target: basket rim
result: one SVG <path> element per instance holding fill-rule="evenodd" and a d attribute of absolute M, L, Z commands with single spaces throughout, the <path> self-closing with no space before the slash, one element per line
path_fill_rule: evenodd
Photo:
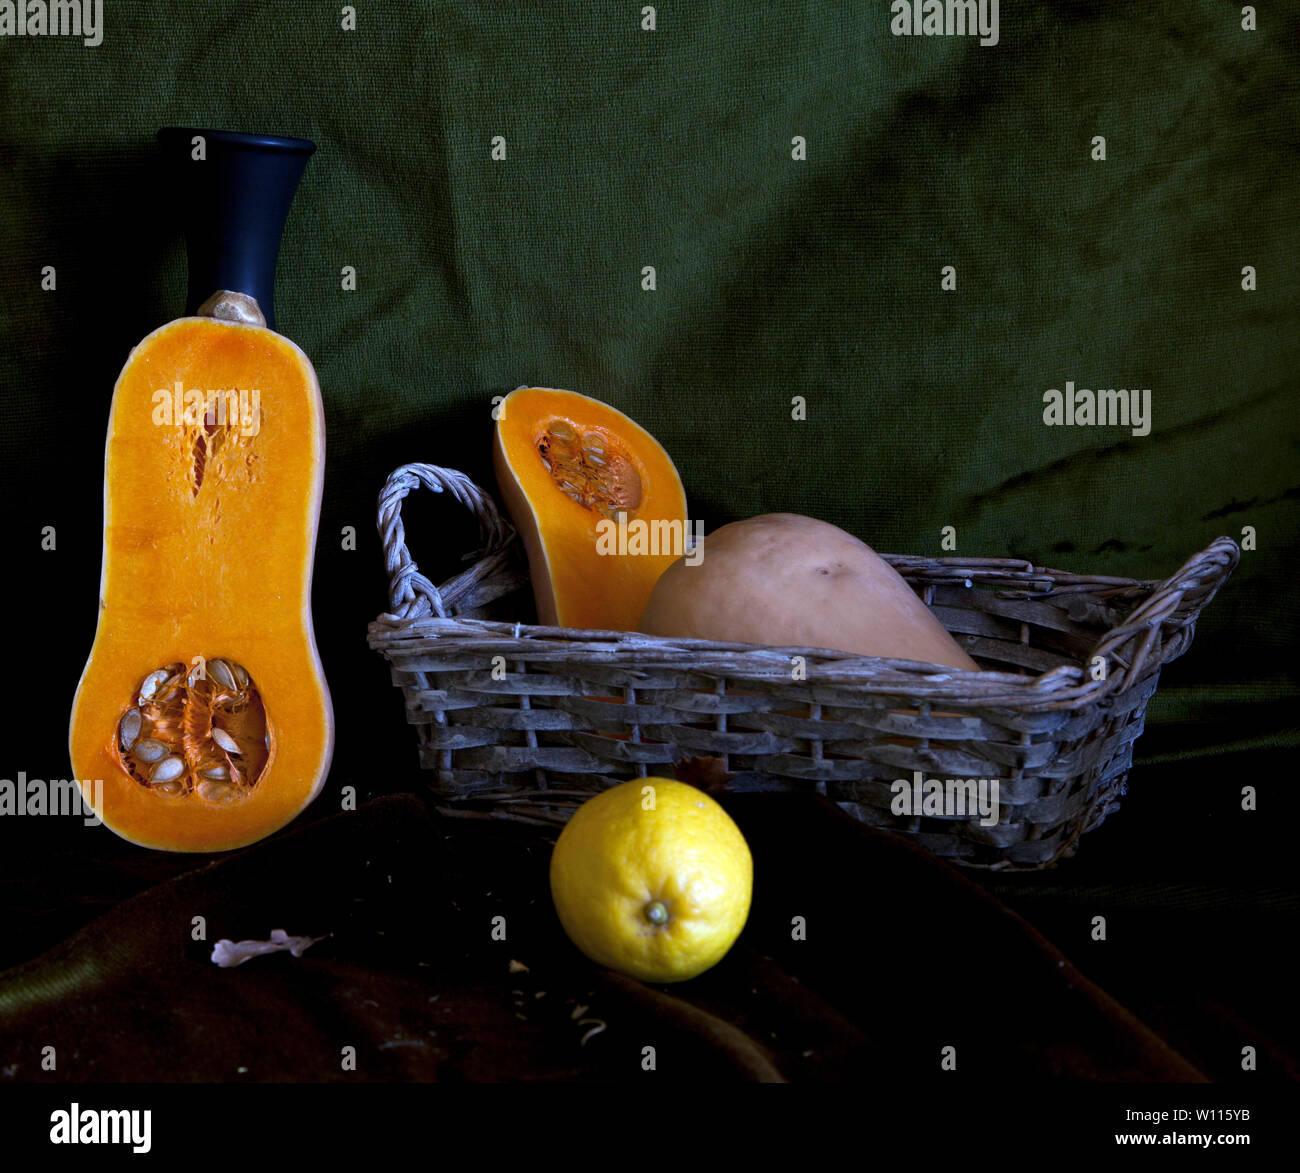
<path fill-rule="evenodd" d="M 1062 665 L 1035 676 L 989 670 L 972 671 L 924 662 L 863 655 L 822 648 L 768 646 L 650 635 L 620 631 L 587 630 L 484 619 L 423 616 L 406 618 L 384 613 L 369 625 L 369 644 L 389 657 L 426 650 L 447 653 L 449 644 L 461 643 L 478 657 L 501 656 L 509 660 L 551 658 L 557 666 L 589 664 L 634 670 L 654 666 L 678 668 L 701 677 L 726 680 L 735 685 L 850 687 L 860 692 L 986 706 L 1089 703 L 1108 690 L 1116 676 L 1094 681 L 1081 665 Z M 792 656 L 805 657 L 805 676 L 796 682 L 790 677 Z"/>
<path fill-rule="evenodd" d="M 905 696 L 924 706 L 937 699 L 955 707 L 1074 708 L 1132 688 L 1184 650 L 1199 614 L 1237 566 L 1241 551 L 1232 537 L 1219 536 L 1164 580 L 1083 574 L 1037 566 L 1024 559 L 880 554 L 886 563 L 923 592 L 928 605 L 937 587 L 978 589 L 1008 600 L 1026 601 L 1086 594 L 1124 608 L 1124 616 L 1099 633 L 1091 650 L 1078 659 L 1034 673 L 976 670 L 820 648 L 750 644 L 474 618 L 457 615 L 455 603 L 497 596 L 527 583 L 507 566 L 518 537 L 487 494 L 459 471 L 416 463 L 395 470 L 380 495 L 378 520 L 390 582 L 390 608 L 369 624 L 368 643 L 393 663 L 405 653 L 462 651 L 479 659 L 490 654 L 534 662 L 549 658 L 559 667 L 670 668 L 725 686 L 726 679 L 771 690 L 775 686 L 843 686 L 867 693 Z M 438 588 L 420 574 L 406 547 L 400 509 L 405 496 L 419 486 L 451 494 L 478 516 L 486 543 L 473 565 Z M 803 675 L 791 675 L 791 657 L 803 657 Z M 967 652 L 979 652 L 977 635 L 965 640 Z M 1099 680 L 1091 669 L 1100 658 L 1105 668 Z"/>
<path fill-rule="evenodd" d="M 987 669 L 976 671 L 899 658 L 875 657 L 833 649 L 788 645 L 760 645 L 599 629 L 584 629 L 501 620 L 423 614 L 408 616 L 384 611 L 369 625 L 369 642 L 377 651 L 392 643 L 428 639 L 442 643 L 459 635 L 474 642 L 481 653 L 483 643 L 500 644 L 499 652 L 531 653 L 548 645 L 562 645 L 566 659 L 591 659 L 607 664 L 646 663 L 647 652 L 658 650 L 666 663 L 679 663 L 688 658 L 702 671 L 737 676 L 757 682 L 789 681 L 789 657 L 804 656 L 810 675 L 806 683 L 846 683 L 887 692 L 896 687 L 930 687 L 949 696 L 943 685 L 983 682 L 1004 687 L 1016 694 L 1058 692 L 1085 675 L 1084 664 L 1059 666 L 1042 673 L 1028 675 Z M 1005 599 L 1040 598 L 1099 587 L 1105 595 L 1148 595 L 1147 601 L 1107 634 L 1111 637 L 1137 619 L 1136 630 L 1159 624 L 1173 608 L 1164 606 L 1142 616 L 1164 587 L 1171 596 L 1181 596 L 1187 586 L 1178 581 L 1197 563 L 1209 561 L 1219 565 L 1212 591 L 1222 584 L 1240 556 L 1233 539 L 1222 537 L 1190 558 L 1170 579 L 1139 579 L 1080 574 L 1035 566 L 1024 560 L 996 558 L 933 558 L 911 555 L 881 555 L 906 578 L 935 578 L 948 583 L 959 581 L 973 590 L 976 582 Z M 1022 588 L 1028 583 L 1046 584 L 1046 589 L 1029 591 Z M 1090 687 L 1081 691 L 1094 697 L 1098 690 Z M 999 589 L 1001 581 L 1018 585 Z"/>

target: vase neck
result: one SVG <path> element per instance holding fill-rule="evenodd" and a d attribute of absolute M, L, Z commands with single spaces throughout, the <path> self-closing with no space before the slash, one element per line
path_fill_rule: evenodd
<path fill-rule="evenodd" d="M 188 287 L 186 313 L 191 316 L 218 289 L 242 293 L 256 299 L 270 329 L 275 329 L 274 288 L 276 267 L 282 233 L 301 175 L 316 145 L 309 140 L 168 126 L 157 133 L 182 217 L 188 256 Z"/>

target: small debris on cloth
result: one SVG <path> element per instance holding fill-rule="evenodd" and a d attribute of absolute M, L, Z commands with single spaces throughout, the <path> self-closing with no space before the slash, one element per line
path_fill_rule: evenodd
<path fill-rule="evenodd" d="M 299 957 L 308 948 L 325 937 L 290 936 L 282 929 L 271 930 L 270 940 L 244 940 L 239 942 L 223 939 L 217 941 L 213 947 L 211 959 L 214 964 L 224 968 L 236 967 L 255 956 L 287 950 L 295 957 Z"/>
<path fill-rule="evenodd" d="M 509 973 L 529 972 L 529 967 L 523 963 L 512 958 L 509 963 Z"/>

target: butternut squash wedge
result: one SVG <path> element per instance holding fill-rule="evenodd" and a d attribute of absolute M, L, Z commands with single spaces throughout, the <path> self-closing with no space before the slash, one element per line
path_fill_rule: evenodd
<path fill-rule="evenodd" d="M 531 387 L 514 390 L 498 406 L 494 445 L 494 467 L 503 499 L 525 546 L 541 624 L 604 630 L 633 630 L 659 576 L 686 549 L 687 511 L 684 491 L 673 461 L 649 433 L 624 414 L 599 401 L 567 390 Z"/>
<path fill-rule="evenodd" d="M 260 839 L 292 820 L 321 790 L 333 750 L 333 716 L 310 615 L 310 590 L 324 466 L 325 419 L 312 364 L 295 344 L 266 328 L 256 301 L 242 294 L 220 293 L 201 306 L 199 316 L 176 319 L 153 332 L 131 352 L 114 390 L 106 447 L 103 556 L 97 631 L 76 695 L 70 721 L 70 753 L 84 799 L 120 837 L 147 847 L 184 852 L 229 850 Z"/>

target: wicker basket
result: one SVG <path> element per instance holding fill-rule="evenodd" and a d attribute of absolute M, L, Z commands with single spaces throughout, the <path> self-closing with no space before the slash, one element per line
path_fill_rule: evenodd
<path fill-rule="evenodd" d="M 984 670 L 977 674 L 917 663 L 803 648 L 780 648 L 529 625 L 487 618 L 528 582 L 519 542 L 488 496 L 460 473 L 427 465 L 407 465 L 393 473 L 380 496 L 379 519 L 391 589 L 391 610 L 369 625 L 369 643 L 389 660 L 440 809 L 449 814 L 560 825 L 585 798 L 619 780 L 667 772 L 685 757 L 719 756 L 731 790 L 804 790 L 826 795 L 868 824 L 909 834 L 944 859 L 972 867 L 1037 869 L 1073 854 L 1078 838 L 1116 809 L 1160 669 L 1188 648 L 1198 614 L 1236 566 L 1240 551 L 1230 538 L 1220 537 L 1163 583 L 1049 571 L 1018 560 L 886 556 Z M 481 523 L 486 547 L 467 570 L 439 588 L 420 575 L 407 550 L 400 515 L 401 500 L 419 485 L 455 496 Z M 911 780 L 918 770 L 924 779 L 997 779 L 1000 820 L 894 812 L 895 779 Z"/>

